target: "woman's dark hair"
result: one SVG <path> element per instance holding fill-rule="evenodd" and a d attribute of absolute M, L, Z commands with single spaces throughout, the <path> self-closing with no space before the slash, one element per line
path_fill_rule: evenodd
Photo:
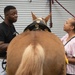
<path fill-rule="evenodd" d="M 4 9 L 4 14 L 5 14 L 12 9 L 16 9 L 16 7 L 9 5 L 10 6 L 6 6 Z"/>
<path fill-rule="evenodd" d="M 73 32 L 74 31 L 75 33 L 75 18 L 73 18 L 74 21 L 71 23 L 73 27 L 74 26 Z"/>

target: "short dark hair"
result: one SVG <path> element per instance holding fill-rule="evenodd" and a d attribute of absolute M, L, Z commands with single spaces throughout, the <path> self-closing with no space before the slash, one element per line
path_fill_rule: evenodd
<path fill-rule="evenodd" d="M 16 7 L 9 5 L 10 6 L 6 6 L 4 9 L 4 14 L 5 14 L 12 9 L 16 9 Z"/>
<path fill-rule="evenodd" d="M 73 32 L 74 31 L 75 33 L 75 18 L 72 19 L 74 20 L 71 24 L 73 26 L 74 26 Z"/>

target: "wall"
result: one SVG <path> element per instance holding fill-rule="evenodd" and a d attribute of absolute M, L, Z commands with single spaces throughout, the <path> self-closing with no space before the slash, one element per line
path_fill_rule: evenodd
<path fill-rule="evenodd" d="M 4 15 L 3 10 L 5 6 L 9 5 L 13 5 L 17 8 L 18 12 L 18 21 L 15 23 L 14 24 L 16 28 L 16 30 L 20 33 L 22 33 L 25 27 L 31 23 L 32 21 L 31 11 L 32 12 L 33 12 L 39 17 L 46 17 L 49 13 L 49 4 L 48 0 L 32 0 L 32 2 L 29 1 L 31 0 L 0 0 L 0 16 L 1 14 L 4 18 Z M 67 13 L 64 9 L 61 8 L 63 7 L 61 7 L 57 4 L 55 0 L 54 0 L 54 4 L 52 4 L 52 17 L 53 27 L 51 28 L 52 32 L 56 34 L 57 36 L 61 38 L 65 33 L 63 30 L 63 26 L 65 21 L 66 21 L 67 18 L 72 17 L 72 16 Z M 73 14 L 75 14 L 74 8 L 75 4 L 75 0 L 58 0 L 63 6 Z M 50 26 L 49 27 L 50 21 L 47 22 L 49 28 Z M 3 21 L 0 17 L 0 22 L 2 22 Z"/>

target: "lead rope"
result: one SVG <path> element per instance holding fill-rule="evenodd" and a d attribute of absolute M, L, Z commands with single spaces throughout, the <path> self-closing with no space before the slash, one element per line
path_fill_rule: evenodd
<path fill-rule="evenodd" d="M 6 57 L 5 57 L 2 62 L 2 66 L 3 70 L 2 72 L 6 71 L 6 68 L 7 64 L 6 66 L 7 60 L 6 62 Z"/>
<path fill-rule="evenodd" d="M 51 15 L 50 20 L 50 28 L 52 28 L 52 23 L 53 25 L 52 20 L 52 4 L 54 3 L 53 0 L 49 0 L 50 11 Z"/>
<path fill-rule="evenodd" d="M 56 0 L 55 0 L 66 12 L 67 10 L 67 14 L 68 13 L 73 17 L 75 18 L 75 16 L 70 12 L 62 5 Z M 49 2 L 50 9 L 50 13 L 52 14 L 52 4 L 54 4 L 54 0 L 48 0 Z M 53 23 L 52 22 L 52 15 L 51 15 L 50 20 L 50 28 L 51 28 Z"/>
<path fill-rule="evenodd" d="M 55 0 L 60 6 L 72 16 L 75 18 L 75 16 L 70 12 L 63 6 L 56 0 Z"/>
<path fill-rule="evenodd" d="M 4 21 L 4 19 L 0 14 L 0 16 Z"/>

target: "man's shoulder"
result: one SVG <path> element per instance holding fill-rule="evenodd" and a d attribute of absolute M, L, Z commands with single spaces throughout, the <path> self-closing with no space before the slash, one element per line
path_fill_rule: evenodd
<path fill-rule="evenodd" d="M 0 29 L 4 29 L 5 27 L 5 23 L 3 22 L 1 23 L 0 24 Z"/>

